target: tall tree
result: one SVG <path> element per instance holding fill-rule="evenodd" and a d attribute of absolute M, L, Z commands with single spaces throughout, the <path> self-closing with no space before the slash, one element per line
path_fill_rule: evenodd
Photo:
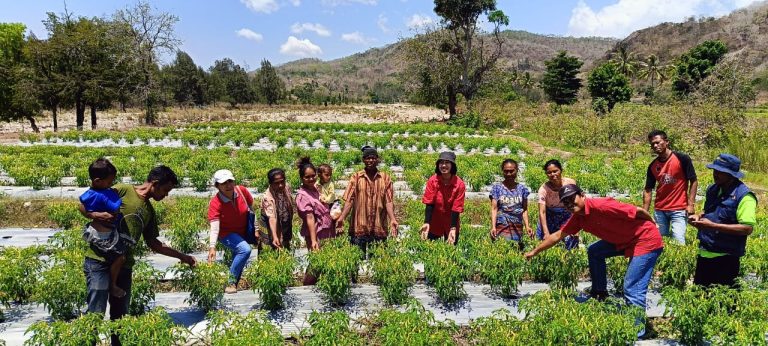
<path fill-rule="evenodd" d="M 610 112 L 617 103 L 630 101 L 632 90 L 629 84 L 629 80 L 627 76 L 621 72 L 617 66 L 609 61 L 599 66 L 592 71 L 589 76 L 587 86 L 593 101 L 593 108 L 596 112 L 601 113 Z"/>
<path fill-rule="evenodd" d="M 715 66 L 727 52 L 727 47 L 722 41 L 716 40 L 711 41 L 706 41 L 692 48 L 687 52 L 680 56 L 676 65 L 676 74 L 673 79 L 673 89 L 677 95 L 684 96 L 693 92 L 698 84 L 707 77 Z"/>
<path fill-rule="evenodd" d="M 38 91 L 37 86 L 34 82 L 34 70 L 25 64 L 23 51 L 25 43 L 24 34 L 26 27 L 19 23 L 0 23 L 0 120 L 7 121 L 22 119 L 28 119 L 34 132 L 40 132 L 33 117 L 40 113 L 41 106 L 38 100 Z"/>
<path fill-rule="evenodd" d="M 50 97 L 52 92 L 61 98 L 52 102 L 75 106 L 77 128 L 82 129 L 85 119 L 86 106 L 91 106 L 91 124 L 94 129 L 96 125 L 96 108 L 108 105 L 113 97 L 114 82 L 119 79 L 117 64 L 119 53 L 120 38 L 113 36 L 111 23 L 99 18 L 73 18 L 68 13 L 60 17 L 52 13 L 48 13 L 48 18 L 44 23 L 48 31 L 48 40 L 44 47 L 33 43 L 35 59 L 41 62 L 37 63 L 38 75 L 49 75 L 54 84 L 51 90 L 44 93 L 45 97 Z"/>
<path fill-rule="evenodd" d="M 242 67 L 234 63 L 229 57 L 224 59 L 215 61 L 214 65 L 211 69 L 211 76 L 222 81 L 224 92 L 222 100 L 230 103 L 232 108 L 240 104 L 248 103 L 253 101 L 255 96 L 247 73 Z"/>
<path fill-rule="evenodd" d="M 29 63 L 35 72 L 36 82 L 39 86 L 40 92 L 39 96 L 43 107 L 51 111 L 53 128 L 54 133 L 58 130 L 58 110 L 63 98 L 63 87 L 60 74 L 61 62 L 58 58 L 58 54 L 52 47 L 50 41 L 46 40 L 41 40 L 33 35 L 29 36 L 26 51 Z"/>
<path fill-rule="evenodd" d="M 620 43 L 617 48 L 615 52 L 611 53 L 611 57 L 610 62 L 612 62 L 618 71 L 623 74 L 630 79 L 634 77 L 637 72 L 639 64 L 639 61 L 635 53 L 628 50 L 626 44 Z"/>
<path fill-rule="evenodd" d="M 417 35 L 411 39 L 403 41 L 406 58 L 409 62 L 402 76 L 406 85 L 412 90 L 411 98 L 415 103 L 444 108 L 448 106 L 448 110 L 453 110 L 454 114 L 458 100 L 458 82 L 461 78 L 461 66 L 455 56 L 446 52 L 450 49 L 450 33 L 445 30 L 430 30 L 425 33 Z"/>
<path fill-rule="evenodd" d="M 573 104 L 576 100 L 577 94 L 582 85 L 582 81 L 577 76 L 579 70 L 584 63 L 576 57 L 567 55 L 566 51 L 560 51 L 555 57 L 549 60 L 545 61 L 546 70 L 541 81 L 541 87 L 548 96 L 550 100 L 554 102 L 558 105 Z"/>
<path fill-rule="evenodd" d="M 137 90 L 145 106 L 145 124 L 156 124 L 156 105 L 158 96 L 157 67 L 156 62 L 158 54 L 162 51 L 174 51 L 181 42 L 176 37 L 174 31 L 174 25 L 179 20 L 177 16 L 164 12 L 156 13 L 147 1 L 141 0 L 133 7 L 117 11 L 114 16 L 115 21 L 125 24 L 126 29 L 125 36 L 129 38 L 133 49 L 133 56 L 139 69 L 139 73 L 141 77 L 141 83 Z"/>
<path fill-rule="evenodd" d="M 449 110 L 452 117 L 456 114 L 456 101 L 455 92 L 462 95 L 470 102 L 484 81 L 485 74 L 493 68 L 501 55 L 503 42 L 500 33 L 500 28 L 509 24 L 509 18 L 500 10 L 496 10 L 496 0 L 435 0 L 435 13 L 440 16 L 443 28 L 449 32 L 448 39 L 441 45 L 443 52 L 452 55 L 461 68 L 459 80 L 446 84 L 446 90 L 449 100 Z M 478 27 L 478 21 L 481 14 L 487 15 L 487 19 L 494 27 L 490 38 L 481 36 L 482 29 Z"/>
<path fill-rule="evenodd" d="M 261 61 L 261 67 L 256 74 L 255 79 L 259 95 L 270 105 L 275 104 L 281 97 L 285 89 L 284 84 L 277 74 L 274 68 L 268 60 L 265 59 Z"/>
<path fill-rule="evenodd" d="M 204 71 L 196 65 L 191 57 L 187 53 L 178 50 L 174 61 L 163 69 L 164 81 L 174 100 L 178 105 L 183 106 L 192 103 L 199 105 L 203 104 L 205 100 L 205 80 Z"/>
<path fill-rule="evenodd" d="M 638 77 L 649 81 L 651 90 L 655 89 L 655 82 L 658 81 L 661 85 L 668 79 L 670 70 L 673 66 L 661 62 L 657 56 L 653 54 L 651 54 L 644 60 L 639 63 L 639 68 Z"/>

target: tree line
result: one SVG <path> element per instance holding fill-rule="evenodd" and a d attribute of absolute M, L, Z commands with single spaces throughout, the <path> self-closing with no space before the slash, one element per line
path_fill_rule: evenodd
<path fill-rule="evenodd" d="M 97 128 L 97 111 L 116 106 L 124 110 L 128 105 L 141 107 L 144 112 L 144 123 L 155 124 L 158 109 L 170 105 L 199 106 L 221 102 L 234 106 L 245 103 L 262 102 L 272 105 L 285 96 L 285 86 L 268 60 L 262 60 L 260 69 L 252 77 L 245 69 L 228 58 L 216 61 L 207 71 L 196 65 L 188 54 L 177 49 L 180 43 L 172 30 L 178 18 L 172 14 L 156 12 L 144 1 L 135 6 L 118 11 L 109 18 L 91 17 L 79 17 L 66 13 L 59 15 L 49 12 L 44 23 L 48 36 L 45 40 L 26 32 L 26 27 L 19 23 L 0 23 L 0 121 L 27 119 L 36 132 L 35 117 L 47 110 L 51 112 L 54 130 L 58 128 L 57 114 L 60 108 L 74 108 L 77 128 L 82 129 L 86 120 L 86 112 L 90 113 L 91 128 Z M 158 56 L 163 53 L 176 51 L 175 59 L 169 64 L 160 66 Z"/>

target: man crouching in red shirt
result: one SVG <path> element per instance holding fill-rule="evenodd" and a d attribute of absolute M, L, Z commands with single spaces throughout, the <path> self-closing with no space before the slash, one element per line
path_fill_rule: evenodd
<path fill-rule="evenodd" d="M 583 192 L 577 185 L 570 184 L 562 187 L 559 191 L 560 200 L 573 214 L 560 230 L 547 236 L 535 249 L 524 255 L 528 259 L 558 243 L 568 235 L 576 235 L 581 229 L 602 239 L 588 246 L 588 259 L 592 286 L 590 296 L 599 299 L 607 298 L 607 279 L 606 258 L 622 255 L 630 259 L 624 281 L 624 296 L 626 303 L 640 307 L 645 311 L 647 290 L 657 260 L 663 249 L 663 242 L 658 229 L 651 216 L 646 210 L 633 205 L 619 202 L 611 198 L 586 198 Z M 645 333 L 644 328 L 637 336 L 642 337 Z"/>

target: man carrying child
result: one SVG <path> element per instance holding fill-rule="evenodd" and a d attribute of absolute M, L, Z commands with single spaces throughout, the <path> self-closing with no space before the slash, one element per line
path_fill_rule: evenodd
<path fill-rule="evenodd" d="M 117 226 L 117 231 L 128 236 L 136 242 L 140 241 L 143 235 L 146 244 L 153 251 L 160 254 L 176 258 L 191 266 L 195 265 L 194 258 L 169 247 L 158 240 L 159 232 L 155 211 L 150 199 L 157 201 L 163 200 L 178 183 L 178 179 L 176 175 L 169 167 L 160 165 L 152 169 L 144 183 L 137 186 L 125 184 L 117 184 L 113 188 L 121 200 L 119 211 L 122 215 L 122 219 Z M 87 285 L 87 298 L 88 312 L 105 313 L 108 300 L 110 307 L 110 316 L 112 320 L 118 319 L 127 313 L 131 295 L 132 269 L 134 262 L 134 246 L 127 246 L 125 253 L 125 261 L 111 286 L 110 271 L 112 263 L 109 259 L 96 253 L 92 247 L 87 250 L 84 265 L 84 269 Z M 86 217 L 108 225 L 114 222 L 116 214 L 108 212 L 86 210 L 85 205 L 80 205 L 80 211 Z M 118 287 L 126 293 L 121 297 L 111 294 L 110 286 Z M 112 345 L 120 345 L 119 341 L 113 334 L 112 339 Z M 102 187 L 101 183 L 97 182 L 93 187 L 97 188 Z M 114 180 L 114 172 L 111 178 L 104 178 L 108 180 Z"/>

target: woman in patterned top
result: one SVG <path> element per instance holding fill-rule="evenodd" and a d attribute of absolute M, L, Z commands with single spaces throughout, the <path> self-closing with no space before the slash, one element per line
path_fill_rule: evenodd
<path fill-rule="evenodd" d="M 285 172 L 279 168 L 273 168 L 267 174 L 269 186 L 262 199 L 261 204 L 261 209 L 260 226 L 267 232 L 262 235 L 265 243 L 275 249 L 282 248 L 290 249 L 290 242 L 292 238 L 292 220 L 294 209 L 294 203 L 291 195 L 290 188 L 285 179 Z"/>
<path fill-rule="evenodd" d="M 521 250 L 523 249 L 523 230 L 529 237 L 533 238 L 533 233 L 529 223 L 527 199 L 531 191 L 524 185 L 517 182 L 518 165 L 516 161 L 512 159 L 507 159 L 502 162 L 501 167 L 504 179 L 503 182 L 495 184 L 492 188 L 489 197 L 491 201 L 491 219 L 493 223 L 491 227 L 490 235 L 493 240 L 500 238 L 518 242 Z"/>
<path fill-rule="evenodd" d="M 559 199 L 559 191 L 562 186 L 577 183 L 574 179 L 562 177 L 562 166 L 559 160 L 553 159 L 548 161 L 544 164 L 543 168 L 549 180 L 542 184 L 538 191 L 539 215 L 539 221 L 536 232 L 538 240 L 542 240 L 550 234 L 558 231 L 565 222 L 571 217 L 571 213 L 567 210 Z M 564 239 L 565 249 L 571 249 L 578 246 L 579 240 L 577 235 L 572 236 L 570 235 Z"/>

